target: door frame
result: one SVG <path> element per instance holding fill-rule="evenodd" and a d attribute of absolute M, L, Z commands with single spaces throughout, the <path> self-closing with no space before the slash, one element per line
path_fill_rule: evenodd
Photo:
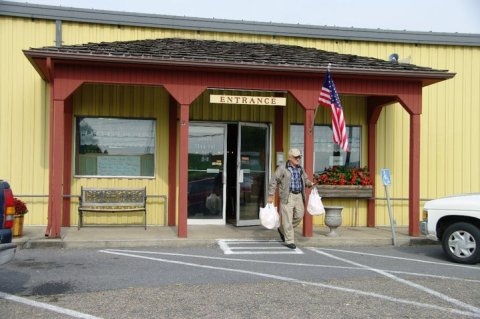
<path fill-rule="evenodd" d="M 249 122 L 238 122 L 238 128 L 237 151 L 237 181 L 235 225 L 238 226 L 253 226 L 260 225 L 260 219 L 242 220 L 240 218 L 240 191 L 241 187 L 239 181 L 240 176 L 241 160 L 241 144 L 242 146 L 241 133 L 242 127 L 246 126 L 253 127 L 263 127 L 267 129 L 266 135 L 265 174 L 264 193 L 265 191 L 265 202 L 268 195 L 268 186 L 270 178 L 271 165 L 272 155 L 271 157 L 272 145 L 272 136 L 271 123 Z"/>
<path fill-rule="evenodd" d="M 227 146 L 227 122 L 222 122 L 192 121 L 189 123 L 189 127 L 193 126 L 202 127 L 220 127 L 224 129 L 223 145 L 224 149 L 222 171 L 222 218 L 208 219 L 192 219 L 188 218 L 188 211 L 187 214 L 187 225 L 226 225 L 226 166 L 227 154 L 226 150 Z M 187 207 L 188 210 L 188 204 Z"/>

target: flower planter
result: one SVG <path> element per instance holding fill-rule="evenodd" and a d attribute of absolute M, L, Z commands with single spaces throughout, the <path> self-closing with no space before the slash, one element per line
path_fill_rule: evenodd
<path fill-rule="evenodd" d="M 14 198 L 15 212 L 14 219 L 14 223 L 12 229 L 12 235 L 15 237 L 19 237 L 23 236 L 24 215 L 29 212 L 25 202 L 15 197 Z"/>
<path fill-rule="evenodd" d="M 366 186 L 360 185 L 316 185 L 319 195 L 323 198 L 365 198 L 365 199 L 373 197 L 373 189 L 372 185 L 364 185 Z"/>
<path fill-rule="evenodd" d="M 23 229 L 24 219 L 24 215 L 14 215 L 14 224 L 12 228 L 12 235 L 15 237 L 19 237 L 23 236 Z"/>

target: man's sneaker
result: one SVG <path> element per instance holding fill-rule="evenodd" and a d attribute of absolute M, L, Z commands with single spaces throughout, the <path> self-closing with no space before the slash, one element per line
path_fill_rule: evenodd
<path fill-rule="evenodd" d="M 277 230 L 280 236 L 281 241 L 284 242 L 285 242 L 285 238 L 283 234 L 281 232 L 279 228 L 277 228 Z"/>
<path fill-rule="evenodd" d="M 286 248 L 287 247 L 291 249 L 296 249 L 296 245 L 293 243 L 289 243 L 291 244 L 286 244 Z"/>

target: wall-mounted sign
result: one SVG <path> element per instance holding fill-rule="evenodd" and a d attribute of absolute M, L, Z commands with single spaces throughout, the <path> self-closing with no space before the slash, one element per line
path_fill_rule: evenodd
<path fill-rule="evenodd" d="M 141 165 L 140 156 L 114 156 L 111 155 L 107 156 L 97 156 L 97 171 L 98 175 L 107 176 L 140 176 L 141 174 L 140 169 Z"/>
<path fill-rule="evenodd" d="M 330 156 L 329 159 L 329 166 L 343 166 L 345 163 L 345 158 L 344 160 L 343 156 Z"/>
<path fill-rule="evenodd" d="M 381 169 L 382 183 L 383 181 L 384 186 L 388 186 L 391 185 L 391 180 L 390 169 Z"/>
<path fill-rule="evenodd" d="M 246 96 L 224 95 L 210 95 L 210 103 L 229 104 L 252 105 L 265 105 L 282 106 L 286 106 L 286 98 L 280 97 L 256 96 Z"/>

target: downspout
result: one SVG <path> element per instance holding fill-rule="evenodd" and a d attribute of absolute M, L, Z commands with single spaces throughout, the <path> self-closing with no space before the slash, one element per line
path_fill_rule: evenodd
<path fill-rule="evenodd" d="M 63 41 L 62 40 L 62 21 L 60 20 L 56 20 L 56 29 L 55 46 L 57 47 L 61 47 Z"/>

